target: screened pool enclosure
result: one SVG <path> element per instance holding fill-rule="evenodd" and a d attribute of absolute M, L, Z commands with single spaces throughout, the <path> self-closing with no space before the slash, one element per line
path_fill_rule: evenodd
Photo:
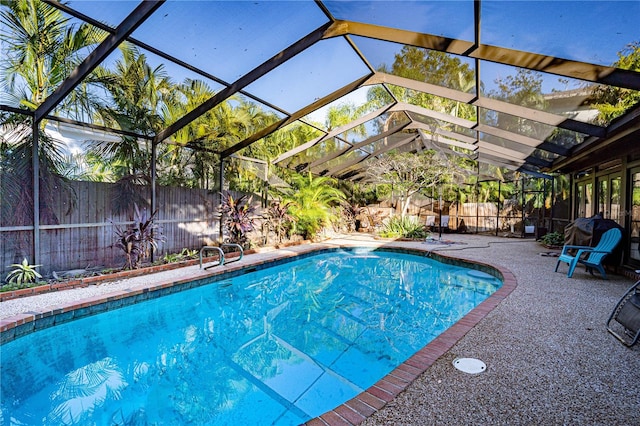
<path fill-rule="evenodd" d="M 444 185 L 423 192 L 429 211 L 463 218 L 468 232 L 496 232 L 507 223 L 499 218 L 509 215 L 523 226 L 532 221 L 544 229 L 560 228 L 576 215 L 574 180 L 590 160 L 608 162 L 611 154 L 632 163 L 638 152 L 640 81 L 640 3 L 628 1 L 563 2 L 463 0 L 459 1 L 67 1 L 15 1 L 1 4 L 2 72 L 0 147 L 0 272 L 25 258 L 45 273 L 76 268 L 102 268 L 122 265 L 121 253 L 114 247 L 114 227 L 128 224 L 136 206 L 155 212 L 165 240 L 156 254 L 173 253 L 218 241 L 221 229 L 218 209 L 221 189 L 256 194 L 265 207 L 279 189 L 287 187 L 294 173 L 325 177 L 362 186 L 379 184 L 374 170 L 379 159 L 404 153 L 433 155 L 452 168 L 465 167 Z M 487 185 L 495 186 L 491 196 L 480 198 Z M 479 204 L 495 205 L 480 215 Z M 520 205 L 510 211 L 508 200 Z"/>

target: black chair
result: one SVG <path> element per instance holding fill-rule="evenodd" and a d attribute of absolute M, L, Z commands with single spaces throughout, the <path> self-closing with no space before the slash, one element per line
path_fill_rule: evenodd
<path fill-rule="evenodd" d="M 619 301 L 607 322 L 607 330 L 625 345 L 630 347 L 634 345 L 638 340 L 640 336 L 640 280 L 629 289 Z"/>

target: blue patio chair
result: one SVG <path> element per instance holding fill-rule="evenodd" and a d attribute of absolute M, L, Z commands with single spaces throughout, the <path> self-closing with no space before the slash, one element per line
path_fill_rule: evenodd
<path fill-rule="evenodd" d="M 564 245 L 562 252 L 558 258 L 555 270 L 557 273 L 559 264 L 563 262 L 570 266 L 567 275 L 570 279 L 578 263 L 584 264 L 589 272 L 593 275 L 593 268 L 597 269 L 605 280 L 607 279 L 604 267 L 602 263 L 605 257 L 612 252 L 620 241 L 622 237 L 621 231 L 616 228 L 612 228 L 603 234 L 599 242 L 595 247 L 568 245 Z M 575 255 L 570 255 L 569 250 L 577 250 Z"/>

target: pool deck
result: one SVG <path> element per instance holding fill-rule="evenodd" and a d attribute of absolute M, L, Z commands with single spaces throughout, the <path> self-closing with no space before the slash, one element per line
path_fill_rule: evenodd
<path fill-rule="evenodd" d="M 605 324 L 614 306 L 633 281 L 626 277 L 610 274 L 607 282 L 584 272 L 584 268 L 578 268 L 571 279 L 566 276 L 566 265 L 561 265 L 561 272 L 553 273 L 557 258 L 540 255 L 549 251 L 534 241 L 474 235 L 445 234 L 439 243 L 378 241 L 365 234 L 354 234 L 316 244 L 303 245 L 277 250 L 265 250 L 245 256 L 241 261 L 204 271 L 195 266 L 124 280 L 0 302 L 0 320 L 4 331 L 13 323 L 32 320 L 42 313 L 62 311 L 71 306 L 88 306 L 100 300 L 118 298 L 227 270 L 231 270 L 305 252 L 316 247 L 349 246 L 384 246 L 434 251 L 443 255 L 492 265 L 504 272 L 507 279 L 502 289 L 393 372 L 364 393 L 332 411 L 310 421 L 308 425 L 529 425 L 533 424 L 626 425 L 640 424 L 640 344 L 628 349 L 606 332 Z M 467 374 L 456 369 L 451 363 L 457 358 L 478 358 L 487 365 L 486 371 L 478 374 Z"/>

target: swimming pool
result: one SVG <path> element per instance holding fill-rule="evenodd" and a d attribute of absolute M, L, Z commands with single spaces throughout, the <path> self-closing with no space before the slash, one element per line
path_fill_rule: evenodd
<path fill-rule="evenodd" d="M 483 272 L 444 264 L 422 256 L 387 251 L 356 249 L 327 251 L 257 271 L 231 277 L 222 276 L 209 285 L 136 304 L 28 334 L 2 346 L 2 419 L 9 424 L 189 424 L 297 424 L 315 417 L 362 392 L 500 288 L 501 281 Z"/>

